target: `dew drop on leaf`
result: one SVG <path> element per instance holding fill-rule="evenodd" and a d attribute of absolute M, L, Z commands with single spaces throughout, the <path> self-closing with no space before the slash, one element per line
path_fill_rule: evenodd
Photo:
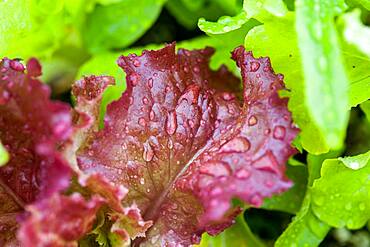
<path fill-rule="evenodd" d="M 165 129 L 166 127 L 166 131 L 169 135 L 173 135 L 176 132 L 177 126 L 176 112 L 172 111 L 170 112 L 169 112 L 166 120 L 166 124 Z"/>

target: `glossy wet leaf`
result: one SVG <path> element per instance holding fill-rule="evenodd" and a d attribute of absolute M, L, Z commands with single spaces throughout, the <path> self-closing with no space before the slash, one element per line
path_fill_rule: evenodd
<path fill-rule="evenodd" d="M 312 208 L 312 185 L 316 179 L 320 177 L 320 171 L 322 163 L 326 158 L 332 157 L 336 155 L 336 153 L 329 153 L 319 156 L 309 155 L 307 159 L 308 174 L 309 174 L 305 196 L 300 209 L 295 216 L 292 221 L 284 232 L 280 235 L 275 244 L 276 247 L 295 246 L 319 246 L 319 245 L 329 231 L 330 230 L 330 226 L 321 220 L 313 213 Z"/>
<path fill-rule="evenodd" d="M 358 229 L 365 225 L 370 218 L 370 201 L 368 192 L 370 185 L 368 178 L 370 167 L 369 157 L 370 151 L 366 153 L 351 157 L 324 160 L 321 172 L 321 178 L 315 181 L 312 188 L 313 206 L 314 214 L 323 221 L 334 227 L 347 227 L 350 229 Z"/>
<path fill-rule="evenodd" d="M 154 222 L 145 239 L 134 241 L 145 245 L 156 245 L 170 243 L 186 244 L 197 243 L 202 231 L 214 235 L 231 224 L 232 218 L 239 212 L 238 208 L 231 207 L 230 200 L 234 197 L 238 197 L 255 206 L 260 206 L 263 198 L 275 192 L 282 192 L 291 186 L 283 174 L 285 161 L 294 151 L 290 144 L 298 132 L 292 124 L 289 113 L 286 108 L 286 100 L 278 97 L 277 90 L 283 88 L 281 76 L 274 74 L 267 58 L 256 59 L 241 47 L 234 51 L 233 56 L 242 72 L 244 91 L 239 91 L 239 80 L 223 67 L 216 71 L 210 71 L 208 65 L 213 49 L 191 51 L 180 49 L 176 55 L 174 44 L 157 51 L 144 51 L 142 56 L 133 55 L 119 57 L 118 63 L 126 71 L 127 89 L 119 100 L 109 104 L 105 120 L 104 129 L 90 136 L 78 154 L 79 168 L 87 173 L 98 172 L 104 174 L 112 183 L 124 185 L 130 189 L 125 204 L 135 201 L 146 219 Z"/>
<path fill-rule="evenodd" d="M 306 105 L 309 114 L 323 136 L 325 141 L 330 148 L 335 149 L 342 147 L 348 120 L 349 114 L 347 110 L 349 106 L 347 88 L 349 85 L 342 61 L 338 39 L 335 28 L 334 19 L 337 9 L 343 8 L 340 3 L 333 0 L 327 1 L 301 0 L 296 2 L 296 28 L 298 40 L 298 45 L 302 59 L 303 73 L 305 82 L 304 86 Z M 318 106 L 317 102 L 321 102 Z"/>
<path fill-rule="evenodd" d="M 204 234 L 201 243 L 196 247 L 221 247 L 234 246 L 247 247 L 252 246 L 257 247 L 261 247 L 265 246 L 261 241 L 254 236 L 246 222 L 245 222 L 243 214 L 242 214 L 236 218 L 236 222 L 231 227 L 227 229 L 223 232 L 216 236 L 211 236 Z"/>
<path fill-rule="evenodd" d="M 16 60 L 3 59 L 0 63 L 0 139 L 10 155 L 8 163 L 0 169 L 0 198 L 1 202 L 0 211 L 0 244 L 14 244 L 16 230 L 18 226 L 16 219 L 24 210 L 25 205 L 42 200 L 47 200 L 51 195 L 68 188 L 71 171 L 68 165 L 57 150 L 57 144 L 68 139 L 72 131 L 70 112 L 69 106 L 63 103 L 51 101 L 49 88 L 42 84 L 37 78 L 41 73 L 41 68 L 36 59 L 29 60 L 26 66 Z"/>
<path fill-rule="evenodd" d="M 246 13 L 243 10 L 241 13 L 233 17 L 227 16 L 220 17 L 217 21 L 218 22 L 213 22 L 207 21 L 203 18 L 200 18 L 198 22 L 198 27 L 203 31 L 208 34 L 220 34 L 229 32 L 240 28 L 243 24 L 247 22 L 248 20 Z"/>

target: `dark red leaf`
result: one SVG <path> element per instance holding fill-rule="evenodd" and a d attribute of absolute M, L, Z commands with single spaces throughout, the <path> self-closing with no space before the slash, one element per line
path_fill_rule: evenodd
<path fill-rule="evenodd" d="M 104 129 L 93 134 L 80 149 L 77 157 L 80 169 L 88 174 L 101 173 L 116 186 L 123 185 L 130 190 L 122 204 L 128 206 L 135 202 L 144 214 L 144 219 L 153 221 L 154 225 L 148 231 L 145 238 L 135 240 L 134 244 L 153 245 L 177 244 L 188 245 L 198 242 L 201 234 L 205 231 L 215 235 L 231 224 L 233 218 L 240 210 L 230 206 L 230 199 L 237 197 L 254 206 L 260 206 L 264 197 L 287 190 L 291 185 L 284 175 L 286 159 L 295 152 L 290 145 L 298 131 L 292 124 L 291 116 L 287 109 L 286 100 L 278 97 L 277 91 L 283 88 L 283 76 L 274 74 L 268 58 L 256 59 L 241 46 L 234 51 L 233 56 L 242 72 L 244 91 L 238 92 L 239 80 L 223 68 L 218 71 L 211 71 L 208 66 L 209 58 L 214 51 L 210 48 L 202 50 L 190 51 L 180 49 L 176 55 L 174 44 L 157 51 L 144 51 L 142 56 L 119 57 L 118 64 L 126 71 L 127 89 L 121 98 L 108 106 Z"/>
<path fill-rule="evenodd" d="M 0 245 L 11 242 L 16 228 L 15 218 L 18 213 L 23 211 L 24 206 L 47 197 L 68 187 L 71 173 L 70 169 L 57 150 L 58 144 L 68 139 L 72 131 L 70 112 L 69 106 L 62 103 L 50 101 L 50 89 L 33 77 L 39 74 L 38 62 L 32 59 L 26 66 L 32 70 L 26 73 L 23 64 L 16 60 L 3 59 L 0 63 L 0 138 L 10 155 L 10 160 L 5 166 L 0 168 L 0 196 L 1 200 L 0 213 Z"/>
<path fill-rule="evenodd" d="M 22 223 L 18 234 L 18 238 L 22 247 L 32 247 L 36 246 L 45 247 L 51 246 L 56 247 L 68 247 L 77 246 L 77 240 L 91 230 L 96 217 L 96 214 L 104 200 L 99 197 L 93 197 L 87 202 L 81 195 L 76 193 L 70 196 L 66 196 L 55 194 L 51 197 L 34 204 L 26 207 L 27 210 L 30 214 L 26 221 Z"/>

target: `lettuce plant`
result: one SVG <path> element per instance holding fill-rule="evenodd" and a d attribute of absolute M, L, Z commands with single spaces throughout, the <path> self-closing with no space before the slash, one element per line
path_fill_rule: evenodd
<path fill-rule="evenodd" d="M 370 243 L 369 225 L 370 213 L 368 176 L 370 163 L 370 98 L 369 3 L 359 0 L 273 0 L 190 0 L 141 0 L 57 1 L 15 0 L 0 3 L 0 165 L 0 246 L 114 246 L 270 246 L 273 239 L 274 246 L 360 245 L 356 234 L 362 234 L 363 247 Z M 166 34 L 170 25 L 193 38 L 165 44 L 157 44 L 158 37 Z M 276 211 L 284 212 L 284 220 L 275 220 Z M 266 237 L 264 233 L 275 232 L 273 237 Z M 206 35 L 199 35 L 196 24 Z M 163 23 L 163 17 L 175 23 Z"/>

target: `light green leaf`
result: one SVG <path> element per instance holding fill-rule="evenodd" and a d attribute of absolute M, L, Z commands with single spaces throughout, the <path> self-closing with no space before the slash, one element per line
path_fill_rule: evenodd
<path fill-rule="evenodd" d="M 357 18 L 357 12 L 355 11 L 345 14 L 338 19 L 338 28 L 341 34 L 341 42 L 342 52 L 345 57 L 344 62 L 346 66 L 348 76 L 350 81 L 349 90 L 349 98 L 350 106 L 353 107 L 369 99 L 370 97 L 370 57 L 361 51 L 364 49 L 359 49 L 359 47 L 369 47 L 368 42 L 370 36 L 367 31 L 362 30 L 349 35 L 360 36 L 365 36 L 360 43 L 361 37 L 357 43 L 357 41 L 353 42 L 351 37 L 346 37 L 346 32 L 352 33 L 348 26 L 350 21 L 357 22 L 357 25 L 362 25 Z M 363 27 L 363 29 L 369 30 L 369 28 Z"/>
<path fill-rule="evenodd" d="M 8 153 L 1 143 L 0 141 L 0 167 L 5 165 L 9 160 L 9 155 Z"/>
<path fill-rule="evenodd" d="M 27 58 L 31 56 L 50 56 L 52 52 L 58 48 L 62 38 L 65 34 L 63 28 L 64 24 L 61 9 L 63 2 L 55 4 L 47 12 L 46 10 L 49 3 L 44 1 L 38 5 L 36 1 L 28 0 L 15 0 L 11 1 L 0 1 L 0 17 L 1 21 L 0 26 L 0 55 L 3 56 Z"/>
<path fill-rule="evenodd" d="M 334 227 L 342 227 L 346 226 L 350 229 L 358 229 L 364 226 L 370 218 L 370 182 L 369 177 L 370 171 L 369 152 L 367 153 L 349 158 L 335 159 L 329 159 L 324 161 L 321 171 L 321 178 L 315 181 L 313 185 L 312 192 L 313 202 L 312 207 L 315 215 L 323 221 Z M 347 167 L 348 166 L 352 167 L 351 163 L 357 162 L 361 168 L 355 170 Z M 367 161 L 367 164 L 362 164 Z"/>
<path fill-rule="evenodd" d="M 177 20 L 178 22 L 186 28 L 191 30 L 196 28 L 199 18 L 204 18 L 212 21 L 217 20 L 218 17 L 226 15 L 234 15 L 240 12 L 241 8 L 240 2 L 236 0 L 168 0 L 166 6 L 166 7 L 170 12 Z M 189 8 L 190 4 L 196 6 L 196 8 Z"/>
<path fill-rule="evenodd" d="M 353 5 L 357 7 L 361 6 L 368 10 L 370 10 L 370 1 L 368 0 L 347 0 L 347 2 L 351 5 Z"/>
<path fill-rule="evenodd" d="M 293 220 L 288 227 L 278 239 L 275 244 L 275 247 L 298 247 L 302 246 L 313 247 L 318 246 L 322 240 L 323 240 L 330 229 L 330 226 L 325 223 L 315 216 L 312 210 L 312 196 L 311 187 L 315 180 L 320 177 L 320 171 L 323 160 L 327 158 L 336 156 L 337 153 L 333 152 L 318 156 L 308 155 L 307 162 L 309 176 L 307 184 L 307 188 L 305 196 L 303 202 L 299 211 L 293 219 Z"/>
<path fill-rule="evenodd" d="M 201 247 L 229 247 L 227 246 L 248 247 L 252 246 L 255 247 L 263 247 L 264 245 L 260 240 L 255 237 L 249 228 L 243 217 L 243 213 L 236 218 L 236 222 L 235 224 L 218 235 L 213 237 L 207 234 L 203 234 L 201 243 L 196 246 Z"/>
<path fill-rule="evenodd" d="M 262 22 L 263 22 L 272 17 L 282 17 L 286 15 L 288 11 L 287 7 L 286 6 L 282 0 L 244 0 L 243 7 L 243 8 L 247 14 L 248 18 L 253 18 L 257 19 Z"/>
<path fill-rule="evenodd" d="M 336 8 L 341 8 L 332 0 L 325 1 L 305 0 L 298 0 L 296 3 L 296 28 L 298 39 L 298 44 L 302 58 L 303 71 L 305 82 L 305 94 L 306 106 L 310 115 L 322 134 L 329 147 L 333 149 L 338 149 L 342 147 L 349 116 L 348 110 L 348 93 L 347 95 L 348 82 L 343 65 L 334 23 L 334 17 Z"/>
<path fill-rule="evenodd" d="M 286 174 L 293 182 L 294 186 L 287 191 L 279 195 L 274 196 L 270 198 L 265 198 L 262 208 L 270 210 L 276 210 L 294 214 L 298 212 L 302 204 L 303 199 L 305 195 L 305 191 L 307 182 L 307 170 L 306 166 L 302 166 L 300 162 L 300 165 L 294 166 L 289 165 L 287 169 Z"/>
<path fill-rule="evenodd" d="M 350 12 L 343 15 L 339 18 L 339 24 L 343 24 L 343 32 L 344 40 L 349 44 L 353 45 L 359 49 L 362 53 L 366 55 L 370 58 L 370 47 L 369 43 L 370 35 L 370 27 L 366 26 L 362 23 L 360 18 L 361 12 L 358 8 Z"/>
<path fill-rule="evenodd" d="M 198 22 L 198 27 L 203 31 L 209 35 L 210 34 L 221 34 L 229 32 L 235 30 L 239 29 L 242 25 L 246 23 L 248 20 L 246 13 L 243 10 L 241 13 L 233 17 L 227 16 L 220 17 L 217 22 L 213 22 L 207 21 L 203 18 L 200 18 Z"/>
<path fill-rule="evenodd" d="M 252 50 L 255 56 L 266 56 L 270 57 L 275 72 L 284 74 L 284 81 L 286 85 L 291 91 L 288 106 L 293 115 L 294 122 L 301 128 L 300 138 L 303 148 L 312 153 L 325 153 L 329 149 L 324 140 L 322 135 L 314 123 L 309 116 L 304 102 L 304 84 L 302 75 L 301 60 L 297 44 L 297 39 L 294 27 L 295 16 L 291 11 L 285 17 L 277 17 L 265 22 L 263 25 L 255 27 L 249 32 L 245 38 L 245 46 L 247 50 Z"/>
<path fill-rule="evenodd" d="M 92 13 L 87 16 L 86 25 L 82 33 L 84 37 L 85 44 L 91 52 L 95 53 L 114 48 L 124 48 L 139 38 L 154 22 L 158 17 L 165 0 L 127 0 L 105 6 L 97 6 Z"/>
<path fill-rule="evenodd" d="M 344 158 L 340 157 L 337 159 L 342 162 L 345 166 L 351 169 L 356 170 L 360 169 L 367 165 L 370 159 L 370 150 L 369 152 L 355 156 L 343 157 Z"/>

